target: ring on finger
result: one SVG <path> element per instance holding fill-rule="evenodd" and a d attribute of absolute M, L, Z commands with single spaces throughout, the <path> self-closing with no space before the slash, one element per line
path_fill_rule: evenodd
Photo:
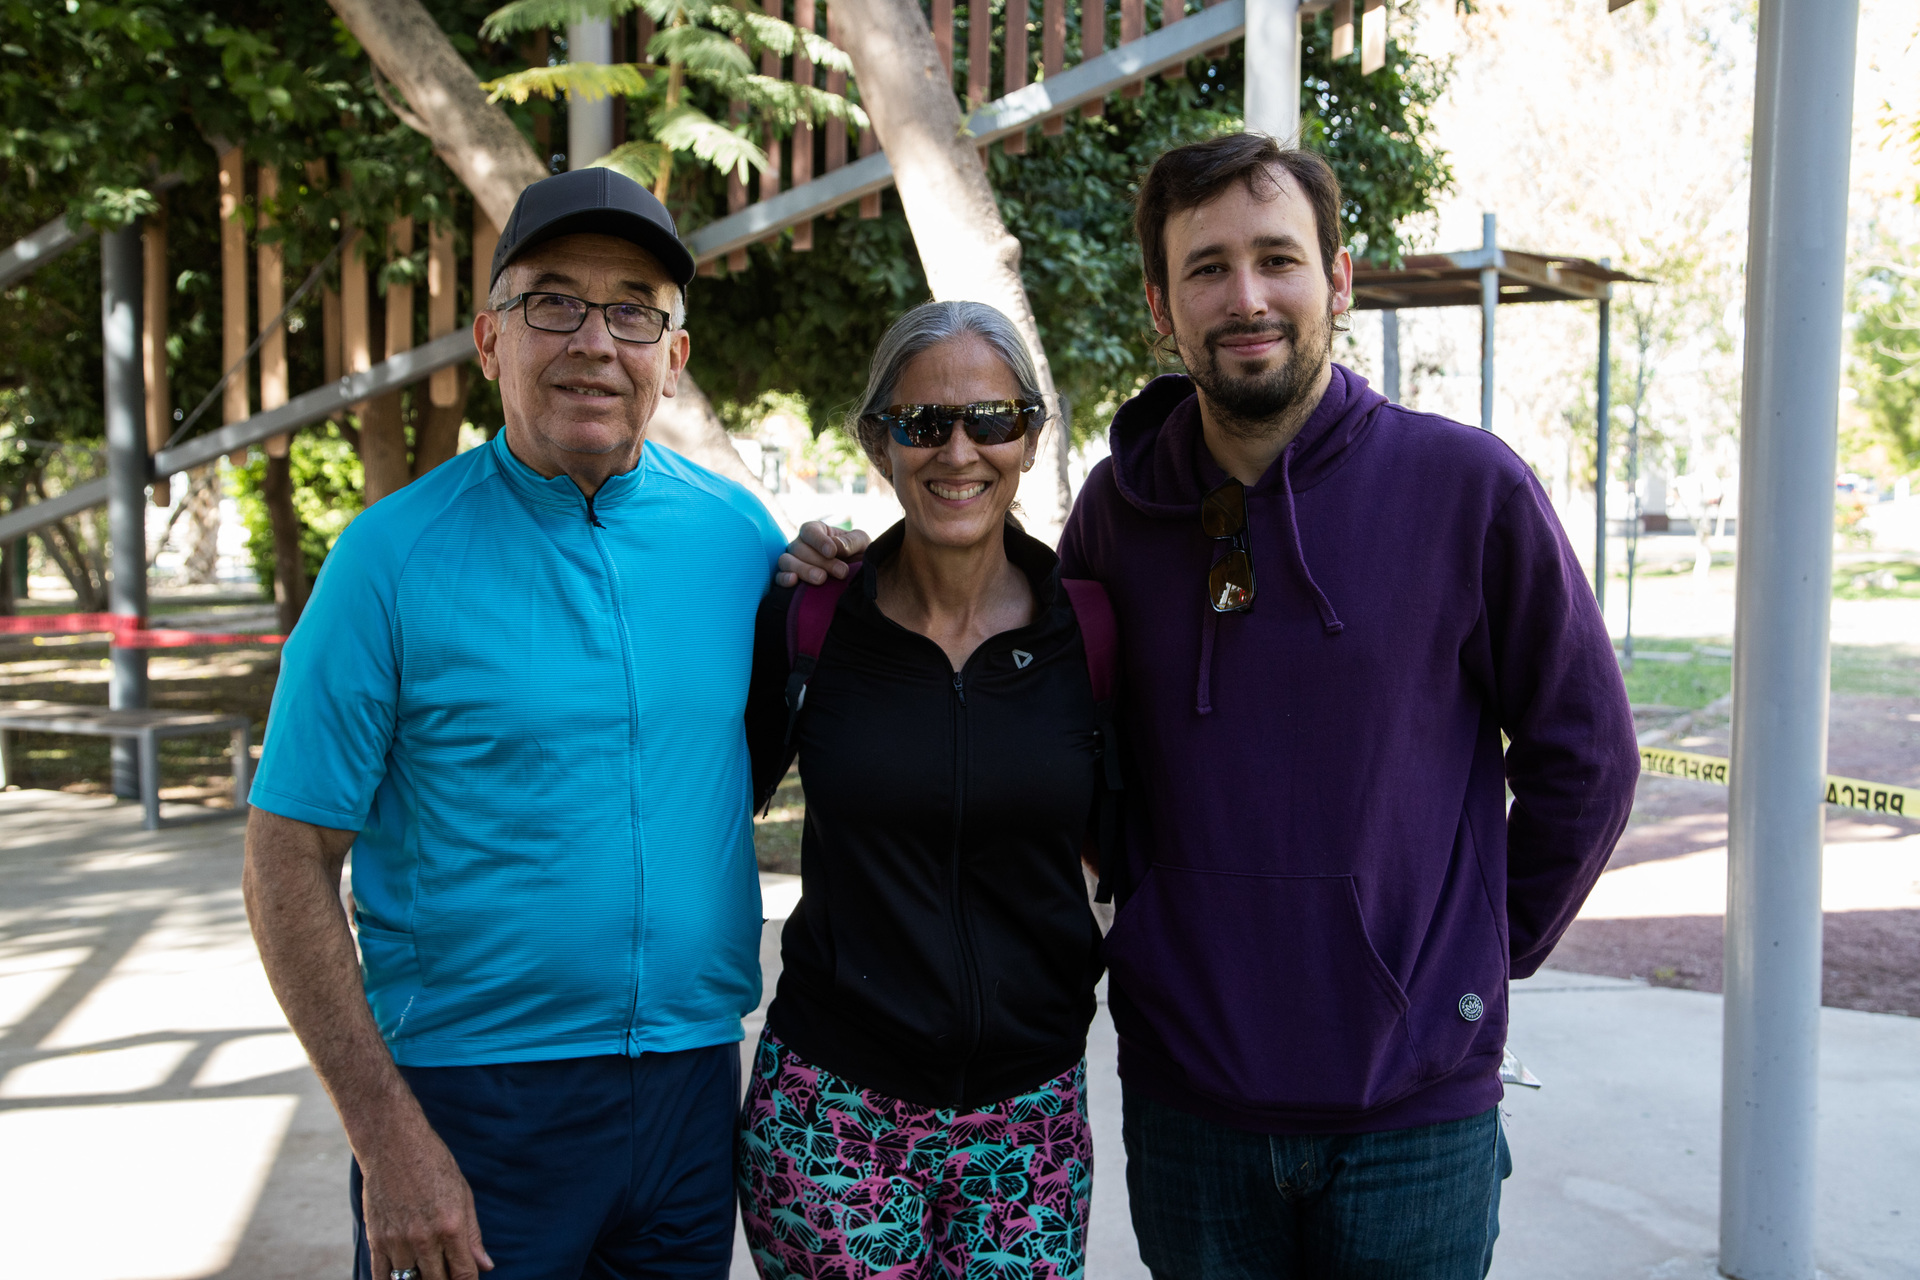
<path fill-rule="evenodd" d="M 389 1280 L 419 1280 L 420 1271 L 414 1267 L 390 1269 Z"/>

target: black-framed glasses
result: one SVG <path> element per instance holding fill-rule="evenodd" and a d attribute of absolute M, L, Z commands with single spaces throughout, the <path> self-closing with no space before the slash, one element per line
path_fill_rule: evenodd
<path fill-rule="evenodd" d="M 1204 496 L 1201 505 L 1201 522 L 1207 537 L 1217 540 L 1230 540 L 1231 546 L 1226 556 L 1211 565 L 1208 575 L 1209 602 L 1216 612 L 1225 613 L 1244 611 L 1251 608 L 1256 595 L 1256 584 L 1247 531 L 1245 488 L 1238 479 L 1230 479 Z"/>
<path fill-rule="evenodd" d="M 863 416 L 861 422 L 873 429 L 887 432 L 897 444 L 914 448 L 939 448 L 947 443 L 957 423 L 977 445 L 997 445 L 1020 439 L 1045 421 L 1045 408 L 1039 403 L 1021 400 L 975 402 L 963 405 L 927 404 L 900 404 Z"/>
<path fill-rule="evenodd" d="M 633 303 L 592 303 L 569 295 L 545 292 L 524 292 L 508 300 L 500 309 L 504 313 L 520 305 L 528 326 L 545 332 L 569 333 L 578 332 L 593 309 L 602 311 L 610 336 L 617 341 L 638 344 L 651 344 L 659 341 L 672 319 L 667 311 L 649 305 Z"/>

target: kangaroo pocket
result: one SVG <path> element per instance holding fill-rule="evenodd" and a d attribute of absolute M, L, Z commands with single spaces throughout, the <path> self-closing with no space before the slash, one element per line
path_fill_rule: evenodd
<path fill-rule="evenodd" d="M 1118 988 L 1145 1019 L 1195 1090 L 1222 1103 L 1252 1109 L 1343 1112 L 1372 1110 L 1408 1093 L 1425 1073 L 1406 1024 L 1408 1000 L 1368 940 L 1352 876 L 1269 876 L 1207 871 L 1155 865 L 1121 912 L 1107 940 L 1108 963 Z"/>

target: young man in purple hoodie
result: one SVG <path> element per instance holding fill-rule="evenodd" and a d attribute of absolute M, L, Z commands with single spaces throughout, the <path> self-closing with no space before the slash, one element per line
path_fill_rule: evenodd
<path fill-rule="evenodd" d="M 1269 1277 L 1466 1280 L 1489 1268 L 1506 1153 L 1498 1122 L 1509 979 L 1533 973 L 1577 912 L 1627 820 L 1639 764 L 1630 711 L 1604 622 L 1547 498 L 1526 464 L 1494 435 L 1391 404 L 1330 357 L 1332 332 L 1351 304 L 1352 263 L 1340 240 L 1340 185 L 1320 157 L 1247 133 L 1180 147 L 1157 160 L 1140 191 L 1136 224 L 1155 327 L 1191 373 L 1157 378 L 1115 415 L 1111 457 L 1089 475 L 1060 545 L 1066 574 L 1104 582 L 1119 615 L 1123 735 L 1132 766 L 1120 910 L 1106 946 L 1119 1036 L 1130 1200 L 1143 1260 L 1161 1280 Z"/>

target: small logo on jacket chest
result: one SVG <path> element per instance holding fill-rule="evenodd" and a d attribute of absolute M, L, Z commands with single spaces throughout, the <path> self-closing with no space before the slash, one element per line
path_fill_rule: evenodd
<path fill-rule="evenodd" d="M 1014 649 L 1011 654 L 1017 669 L 1025 669 L 1033 660 L 1033 654 L 1019 649 Z"/>
<path fill-rule="evenodd" d="M 1479 1021 L 1484 1013 L 1484 1003 L 1481 997 L 1472 992 L 1462 996 L 1459 1002 L 1458 1008 L 1460 1016 L 1470 1023 Z"/>

